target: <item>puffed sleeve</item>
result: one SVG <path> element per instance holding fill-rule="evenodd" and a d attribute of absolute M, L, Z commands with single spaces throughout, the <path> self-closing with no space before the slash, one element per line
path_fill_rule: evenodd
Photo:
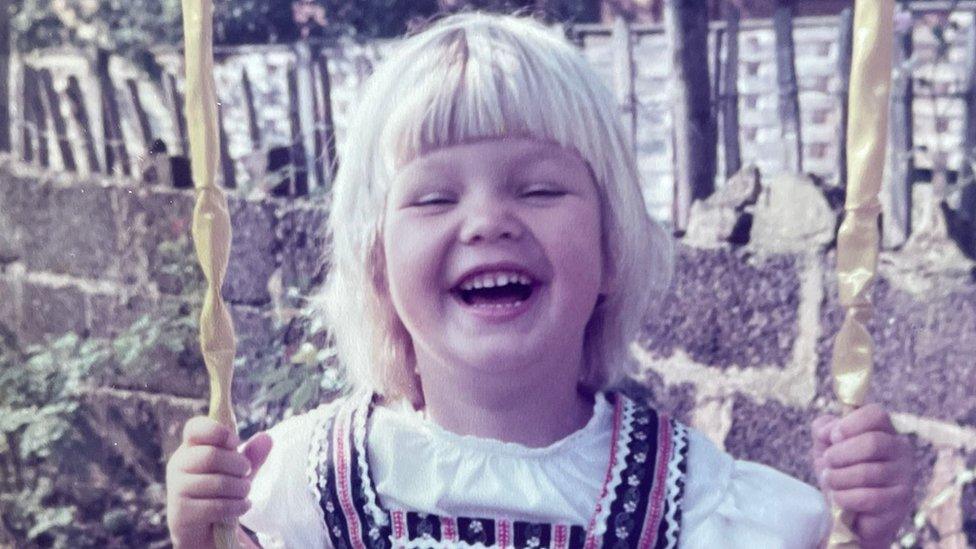
<path fill-rule="evenodd" d="M 825 498 L 817 489 L 767 466 L 752 462 L 736 460 L 720 449 L 700 432 L 690 428 L 686 483 L 682 506 L 680 547 L 689 549 L 715 547 L 731 549 L 803 549 L 820 547 L 830 533 L 830 515 Z"/>
<path fill-rule="evenodd" d="M 308 468 L 313 435 L 324 414 L 334 413 L 334 406 L 322 406 L 314 411 L 287 419 L 267 431 L 272 439 L 272 448 L 265 462 L 253 478 L 249 496 L 253 505 L 240 519 L 240 523 L 255 532 L 262 548 L 280 548 L 331 547 L 318 504 L 310 487 Z"/>

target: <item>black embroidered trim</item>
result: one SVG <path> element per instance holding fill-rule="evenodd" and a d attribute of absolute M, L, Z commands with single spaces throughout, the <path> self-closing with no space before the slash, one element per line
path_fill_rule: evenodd
<path fill-rule="evenodd" d="M 373 549 L 386 549 L 398 543 L 437 545 L 445 539 L 444 522 L 441 516 L 410 511 L 403 513 L 406 539 L 394 540 L 394 515 L 381 507 L 387 518 L 386 524 L 378 524 L 367 510 L 364 482 L 371 482 L 360 466 L 355 437 L 356 414 L 367 414 L 359 421 L 366 421 L 372 406 L 357 406 L 351 415 L 341 411 L 336 415 L 349 418 L 344 424 L 349 452 L 349 473 L 353 505 L 362 530 L 362 539 L 354 543 L 350 538 L 349 527 L 340 505 L 332 449 L 336 417 L 329 418 L 318 435 L 328 442 L 320 448 L 327 455 L 318 468 L 318 487 L 329 536 L 336 549 L 346 549 L 363 546 Z M 683 453 L 678 465 L 680 476 L 674 480 L 668 471 L 666 483 L 677 483 L 678 493 L 674 519 L 680 526 L 680 504 L 687 464 L 687 443 L 677 449 L 673 442 L 677 427 L 673 420 L 665 423 L 672 433 L 672 448 L 668 455 L 661 455 L 656 446 L 660 422 L 656 411 L 642 403 L 632 401 L 633 408 L 631 437 L 626 450 L 618 449 L 618 455 L 625 455 L 627 462 L 615 491 L 600 547 L 637 547 L 654 484 L 655 460 L 670 461 L 675 450 Z M 497 543 L 496 532 L 500 519 L 456 517 L 453 523 L 458 544 L 492 546 Z M 556 525 L 511 520 L 511 531 L 508 536 L 510 547 L 551 547 L 555 541 Z M 666 548 L 670 500 L 666 495 L 655 547 Z M 568 547 L 575 549 L 585 547 L 587 533 L 585 527 L 573 525 L 568 528 Z M 615 406 L 622 395 L 611 393 L 609 397 Z"/>

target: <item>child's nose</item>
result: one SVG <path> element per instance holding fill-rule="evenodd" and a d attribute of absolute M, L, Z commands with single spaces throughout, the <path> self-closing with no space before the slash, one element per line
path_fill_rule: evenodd
<path fill-rule="evenodd" d="M 496 204 L 481 204 L 480 206 L 472 209 L 464 223 L 460 236 L 463 243 L 470 244 L 488 242 L 494 242 L 500 240 L 519 240 L 524 232 L 522 222 L 502 205 Z"/>

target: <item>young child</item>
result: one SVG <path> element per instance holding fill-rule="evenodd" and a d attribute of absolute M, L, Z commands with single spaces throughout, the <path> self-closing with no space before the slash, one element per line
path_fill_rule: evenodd
<path fill-rule="evenodd" d="M 627 348 L 654 301 L 666 290 L 673 265 L 668 235 L 646 215 L 635 163 L 610 94 L 574 48 L 555 33 L 528 19 L 474 13 L 450 17 L 405 42 L 370 78 L 349 127 L 331 206 L 332 263 L 324 304 L 349 383 L 349 395 L 255 436 L 238 452 L 237 436 L 204 417 L 191 420 L 168 467 L 168 522 L 176 547 L 211 546 L 210 523 L 237 516 L 266 547 L 719 547 L 746 548 L 819 547 L 831 526 L 826 499 L 818 490 L 767 467 L 733 459 L 701 435 L 642 403 L 610 390 L 628 374 Z M 822 485 L 839 505 L 858 513 L 855 526 L 865 548 L 889 545 L 907 510 L 911 482 L 907 448 L 880 407 L 866 407 L 842 419 L 823 417 L 813 425 L 815 466 Z"/>

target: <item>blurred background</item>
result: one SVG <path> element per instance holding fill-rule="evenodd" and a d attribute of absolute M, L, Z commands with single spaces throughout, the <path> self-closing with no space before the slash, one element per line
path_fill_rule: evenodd
<path fill-rule="evenodd" d="M 244 436 L 335 397 L 343 385 L 324 327 L 307 305 L 329 270 L 325 235 L 330 183 L 341 156 L 347 112 L 372 69 L 403 37 L 446 13 L 475 9 L 537 16 L 576 44 L 613 91 L 640 168 L 646 208 L 677 237 L 678 273 L 673 291 L 649 319 L 632 352 L 642 374 L 633 386 L 738 457 L 767 463 L 810 482 L 808 420 L 833 406 L 829 378 L 830 348 L 843 316 L 836 297 L 835 240 L 847 182 L 845 148 L 852 35 L 851 0 L 361 0 L 216 0 L 214 42 L 221 139 L 219 181 L 228 192 L 235 234 L 224 297 L 234 317 L 239 339 L 235 399 Z M 195 339 L 203 283 L 188 234 L 194 196 L 187 157 L 180 3 L 175 0 L 0 0 L 0 547 L 166 547 L 163 470 L 186 418 L 205 410 L 206 377 Z M 904 524 L 898 547 L 976 547 L 976 1 L 972 0 L 898 0 L 892 96 L 888 106 L 890 125 L 882 203 L 883 252 L 875 299 L 876 370 L 871 397 L 893 411 L 896 427 L 913 440 L 919 470 L 912 520 Z"/>

